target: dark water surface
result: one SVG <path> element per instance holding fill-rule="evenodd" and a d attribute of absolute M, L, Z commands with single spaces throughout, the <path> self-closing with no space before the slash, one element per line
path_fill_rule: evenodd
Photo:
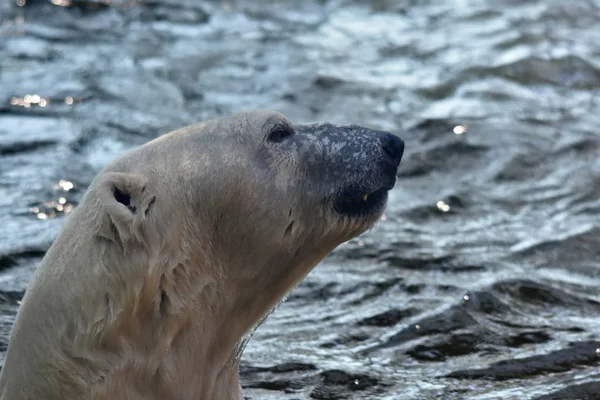
<path fill-rule="evenodd" d="M 35 267 L 96 172 L 117 155 L 160 134 L 191 123 L 252 108 L 281 110 L 295 122 L 357 123 L 398 133 L 406 142 L 406 153 L 384 222 L 361 237 L 340 247 L 302 283 L 256 332 L 244 354 L 243 379 L 245 394 L 253 399 L 600 399 L 600 97 L 600 1 L 443 0 L 353 1 L 241 1 L 219 2 L 159 0 L 115 4 L 77 3 L 67 8 L 40 0 L 0 1 L 0 348 L 4 350 L 20 297 Z"/>

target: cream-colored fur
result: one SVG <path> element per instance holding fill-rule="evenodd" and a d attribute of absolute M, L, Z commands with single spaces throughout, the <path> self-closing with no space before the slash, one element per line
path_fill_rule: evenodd
<path fill-rule="evenodd" d="M 288 129 L 292 126 L 282 114 L 266 111 L 253 111 L 223 119 L 205 122 L 166 134 L 120 157 L 104 169 L 91 185 L 80 204 L 67 219 L 63 231 L 50 248 L 29 285 L 14 327 L 0 381 L 0 400 L 116 400 L 153 399 L 228 400 L 241 398 L 238 370 L 240 340 L 334 247 L 372 226 L 380 215 L 349 219 L 335 214 L 320 192 L 305 182 L 304 165 L 291 149 L 287 153 L 264 139 L 274 126 Z"/>

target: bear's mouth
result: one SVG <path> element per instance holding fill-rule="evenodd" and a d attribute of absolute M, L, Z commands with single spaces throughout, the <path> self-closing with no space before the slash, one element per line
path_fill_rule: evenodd
<path fill-rule="evenodd" d="M 374 214 L 382 212 L 387 202 L 388 193 L 394 186 L 394 184 L 389 184 L 372 191 L 365 190 L 356 186 L 350 186 L 340 191 L 336 196 L 333 205 L 335 211 L 343 215 L 354 217 Z"/>

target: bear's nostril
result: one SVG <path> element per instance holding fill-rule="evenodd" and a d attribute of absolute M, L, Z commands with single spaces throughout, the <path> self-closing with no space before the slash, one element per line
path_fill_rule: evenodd
<path fill-rule="evenodd" d="M 387 133 L 383 141 L 383 150 L 398 166 L 402 158 L 404 150 L 404 142 L 398 137 L 392 134 Z"/>

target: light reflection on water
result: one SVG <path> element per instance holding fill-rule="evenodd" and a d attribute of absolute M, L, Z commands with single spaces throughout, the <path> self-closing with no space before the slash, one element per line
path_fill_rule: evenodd
<path fill-rule="evenodd" d="M 43 97 L 38 94 L 27 94 L 23 96 L 14 96 L 10 98 L 10 104 L 13 106 L 18 106 L 26 108 L 29 108 L 33 106 L 45 107 L 52 104 L 56 104 L 63 103 L 67 105 L 72 105 L 81 103 L 87 100 L 90 97 L 85 97 L 75 98 L 71 96 L 67 96 L 63 98 L 59 98 Z"/>
<path fill-rule="evenodd" d="M 38 219 L 43 220 L 54 218 L 69 213 L 73 210 L 74 204 L 68 201 L 66 197 L 61 196 L 56 200 L 45 201 L 41 205 L 32 207 L 28 211 L 35 215 Z M 74 184 L 67 180 L 60 180 L 54 187 L 54 191 L 60 194 L 60 192 L 69 192 L 74 188 Z"/>

